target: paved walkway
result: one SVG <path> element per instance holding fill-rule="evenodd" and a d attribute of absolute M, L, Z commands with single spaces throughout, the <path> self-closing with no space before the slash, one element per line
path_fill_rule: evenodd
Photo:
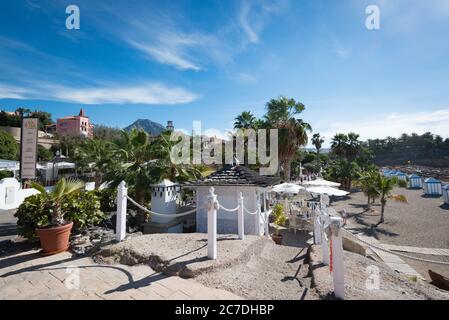
<path fill-rule="evenodd" d="M 398 256 L 372 247 L 369 247 L 387 266 L 396 271 L 410 277 L 416 277 L 422 280 L 426 279 Z M 355 235 L 362 240 L 366 242 L 371 243 L 376 246 L 384 249 L 391 250 L 390 248 L 387 248 L 385 244 L 383 244 L 376 239 L 372 237 L 365 236 L 359 234 Z"/>
<path fill-rule="evenodd" d="M 43 257 L 37 254 L 37 249 L 12 255 L 0 257 L 0 299 L 110 299 L 152 300 L 157 299 L 180 300 L 194 300 L 217 299 L 236 300 L 242 298 L 230 292 L 206 287 L 190 279 L 184 279 L 177 277 L 168 277 L 154 271 L 148 266 L 103 265 L 95 264 L 89 257 L 75 258 L 68 252 L 48 257 Z"/>
<path fill-rule="evenodd" d="M 412 247 L 408 246 L 402 246 L 387 244 L 380 244 L 381 247 L 387 249 L 387 250 L 403 252 L 421 254 L 439 256 L 449 256 L 449 249 L 431 248 Z"/>
<path fill-rule="evenodd" d="M 14 216 L 14 214 L 15 210 L 0 210 L 0 242 L 5 240 L 9 240 L 14 238 L 17 234 L 17 220 Z"/>

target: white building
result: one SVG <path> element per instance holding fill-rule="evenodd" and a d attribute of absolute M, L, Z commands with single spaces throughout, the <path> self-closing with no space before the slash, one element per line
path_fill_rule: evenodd
<path fill-rule="evenodd" d="M 449 205 L 449 184 L 446 185 L 442 187 L 442 188 L 444 203 Z"/>
<path fill-rule="evenodd" d="M 268 188 L 269 187 L 278 183 L 282 180 L 277 177 L 273 177 L 261 176 L 257 173 L 244 166 L 234 165 L 226 165 L 222 169 L 203 179 L 195 182 L 188 183 L 187 186 L 196 189 L 196 195 L 197 210 L 196 215 L 196 232 L 207 233 L 207 208 L 203 205 L 207 203 L 210 187 L 214 187 L 218 202 L 226 208 L 230 209 L 238 207 L 238 198 L 241 191 L 244 199 L 244 207 L 250 212 L 265 212 L 267 208 Z M 219 209 L 217 212 L 217 232 L 223 234 L 234 234 L 238 233 L 237 212 L 229 212 Z M 245 234 L 260 235 L 264 234 L 264 222 L 261 214 L 250 214 L 244 211 L 244 228 Z"/>
<path fill-rule="evenodd" d="M 434 178 L 429 178 L 424 181 L 424 191 L 425 195 L 437 196 L 441 196 L 442 194 L 442 182 Z"/>
<path fill-rule="evenodd" d="M 419 175 L 415 173 L 409 176 L 409 187 L 413 189 L 419 189 L 423 188 L 423 182 L 421 176 L 419 176 Z"/>

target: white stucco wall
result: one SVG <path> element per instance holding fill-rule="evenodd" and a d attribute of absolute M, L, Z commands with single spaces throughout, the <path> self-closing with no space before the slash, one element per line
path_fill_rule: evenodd
<path fill-rule="evenodd" d="M 0 181 L 0 210 L 6 210 L 15 209 L 19 207 L 23 202 L 26 197 L 27 197 L 40 192 L 33 188 L 27 189 L 20 189 L 20 183 L 16 179 L 12 178 L 5 178 Z"/>
<path fill-rule="evenodd" d="M 261 188 L 244 186 L 246 187 L 234 186 L 219 186 L 214 187 L 217 198 L 220 204 L 229 209 L 237 208 L 239 192 L 242 192 L 244 199 L 244 206 L 251 212 L 256 211 L 256 192 L 264 190 Z M 204 205 L 207 201 L 210 187 L 197 187 L 197 205 L 198 209 L 196 215 L 196 228 L 197 232 L 207 233 L 207 209 Z M 238 234 L 237 216 L 237 212 L 227 212 L 222 210 L 218 210 L 217 215 L 217 232 L 221 234 Z M 244 213 L 244 224 L 245 234 L 258 235 L 260 234 L 260 229 L 261 219 L 259 214 L 255 215 Z"/>

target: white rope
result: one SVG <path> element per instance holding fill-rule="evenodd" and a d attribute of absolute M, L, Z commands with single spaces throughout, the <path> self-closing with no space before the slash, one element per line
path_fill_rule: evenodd
<path fill-rule="evenodd" d="M 254 212 L 249 212 L 246 208 L 245 206 L 244 209 L 244 210 L 247 214 L 254 215 L 260 212 L 259 211 L 258 209 Z"/>
<path fill-rule="evenodd" d="M 176 214 L 165 214 L 154 212 L 144 207 L 127 195 L 127 199 L 137 207 L 142 210 L 150 214 L 151 214 L 164 217 L 169 217 L 171 218 L 184 216 L 192 214 L 192 213 L 197 211 L 198 208 L 193 209 L 182 213 Z"/>
<path fill-rule="evenodd" d="M 396 252 L 393 252 L 387 249 L 380 247 L 368 242 L 361 239 L 349 231 L 342 228 L 343 231 L 355 238 L 361 242 L 369 246 L 379 250 L 382 251 L 399 256 L 413 260 L 423 262 L 434 264 L 447 265 L 449 265 L 449 262 L 439 261 L 426 259 L 415 257 L 400 253 Z"/>
<path fill-rule="evenodd" d="M 220 203 L 219 208 L 227 212 L 232 212 L 237 211 L 240 207 L 240 206 L 239 204 L 236 208 L 232 209 L 228 209 L 224 207 L 223 207 Z"/>

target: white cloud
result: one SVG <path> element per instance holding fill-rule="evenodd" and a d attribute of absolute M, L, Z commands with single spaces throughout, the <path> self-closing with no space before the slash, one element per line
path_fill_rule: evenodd
<path fill-rule="evenodd" d="M 0 98 L 29 99 L 52 100 L 86 104 L 122 104 L 126 103 L 135 104 L 180 104 L 189 103 L 197 99 L 197 95 L 181 87 L 168 87 L 162 84 L 153 83 L 136 86 L 125 87 L 113 86 L 98 86 L 82 88 L 63 86 L 51 84 L 46 84 L 33 88 L 9 87 L 0 85 Z"/>
<path fill-rule="evenodd" d="M 239 19 L 240 23 L 248 38 L 249 42 L 253 43 L 257 43 L 259 41 L 259 37 L 255 30 L 254 31 L 248 20 L 251 7 L 250 6 L 248 2 L 243 2 L 241 8 L 239 15 Z"/>
<path fill-rule="evenodd" d="M 163 64 L 172 65 L 179 69 L 183 70 L 187 70 L 189 69 L 197 71 L 200 70 L 200 67 L 182 57 L 182 55 L 177 48 L 162 47 L 155 47 L 148 45 L 146 45 L 132 41 L 129 41 L 130 45 L 138 49 L 151 56 L 159 62 Z"/>
<path fill-rule="evenodd" d="M 0 84 L 0 99 L 24 99 L 24 95 L 26 92 L 26 90 L 17 87 L 9 86 L 8 86 Z"/>
<path fill-rule="evenodd" d="M 333 123 L 328 126 L 326 132 L 321 132 L 322 136 L 326 136 L 328 145 L 331 138 L 337 133 L 343 133 L 354 132 L 358 133 L 363 140 L 369 139 L 384 138 L 388 136 L 398 137 L 403 133 L 413 133 L 422 134 L 426 132 L 431 132 L 445 137 L 449 137 L 449 109 L 438 110 L 429 112 L 401 113 L 392 113 L 367 120 L 348 122 Z"/>

